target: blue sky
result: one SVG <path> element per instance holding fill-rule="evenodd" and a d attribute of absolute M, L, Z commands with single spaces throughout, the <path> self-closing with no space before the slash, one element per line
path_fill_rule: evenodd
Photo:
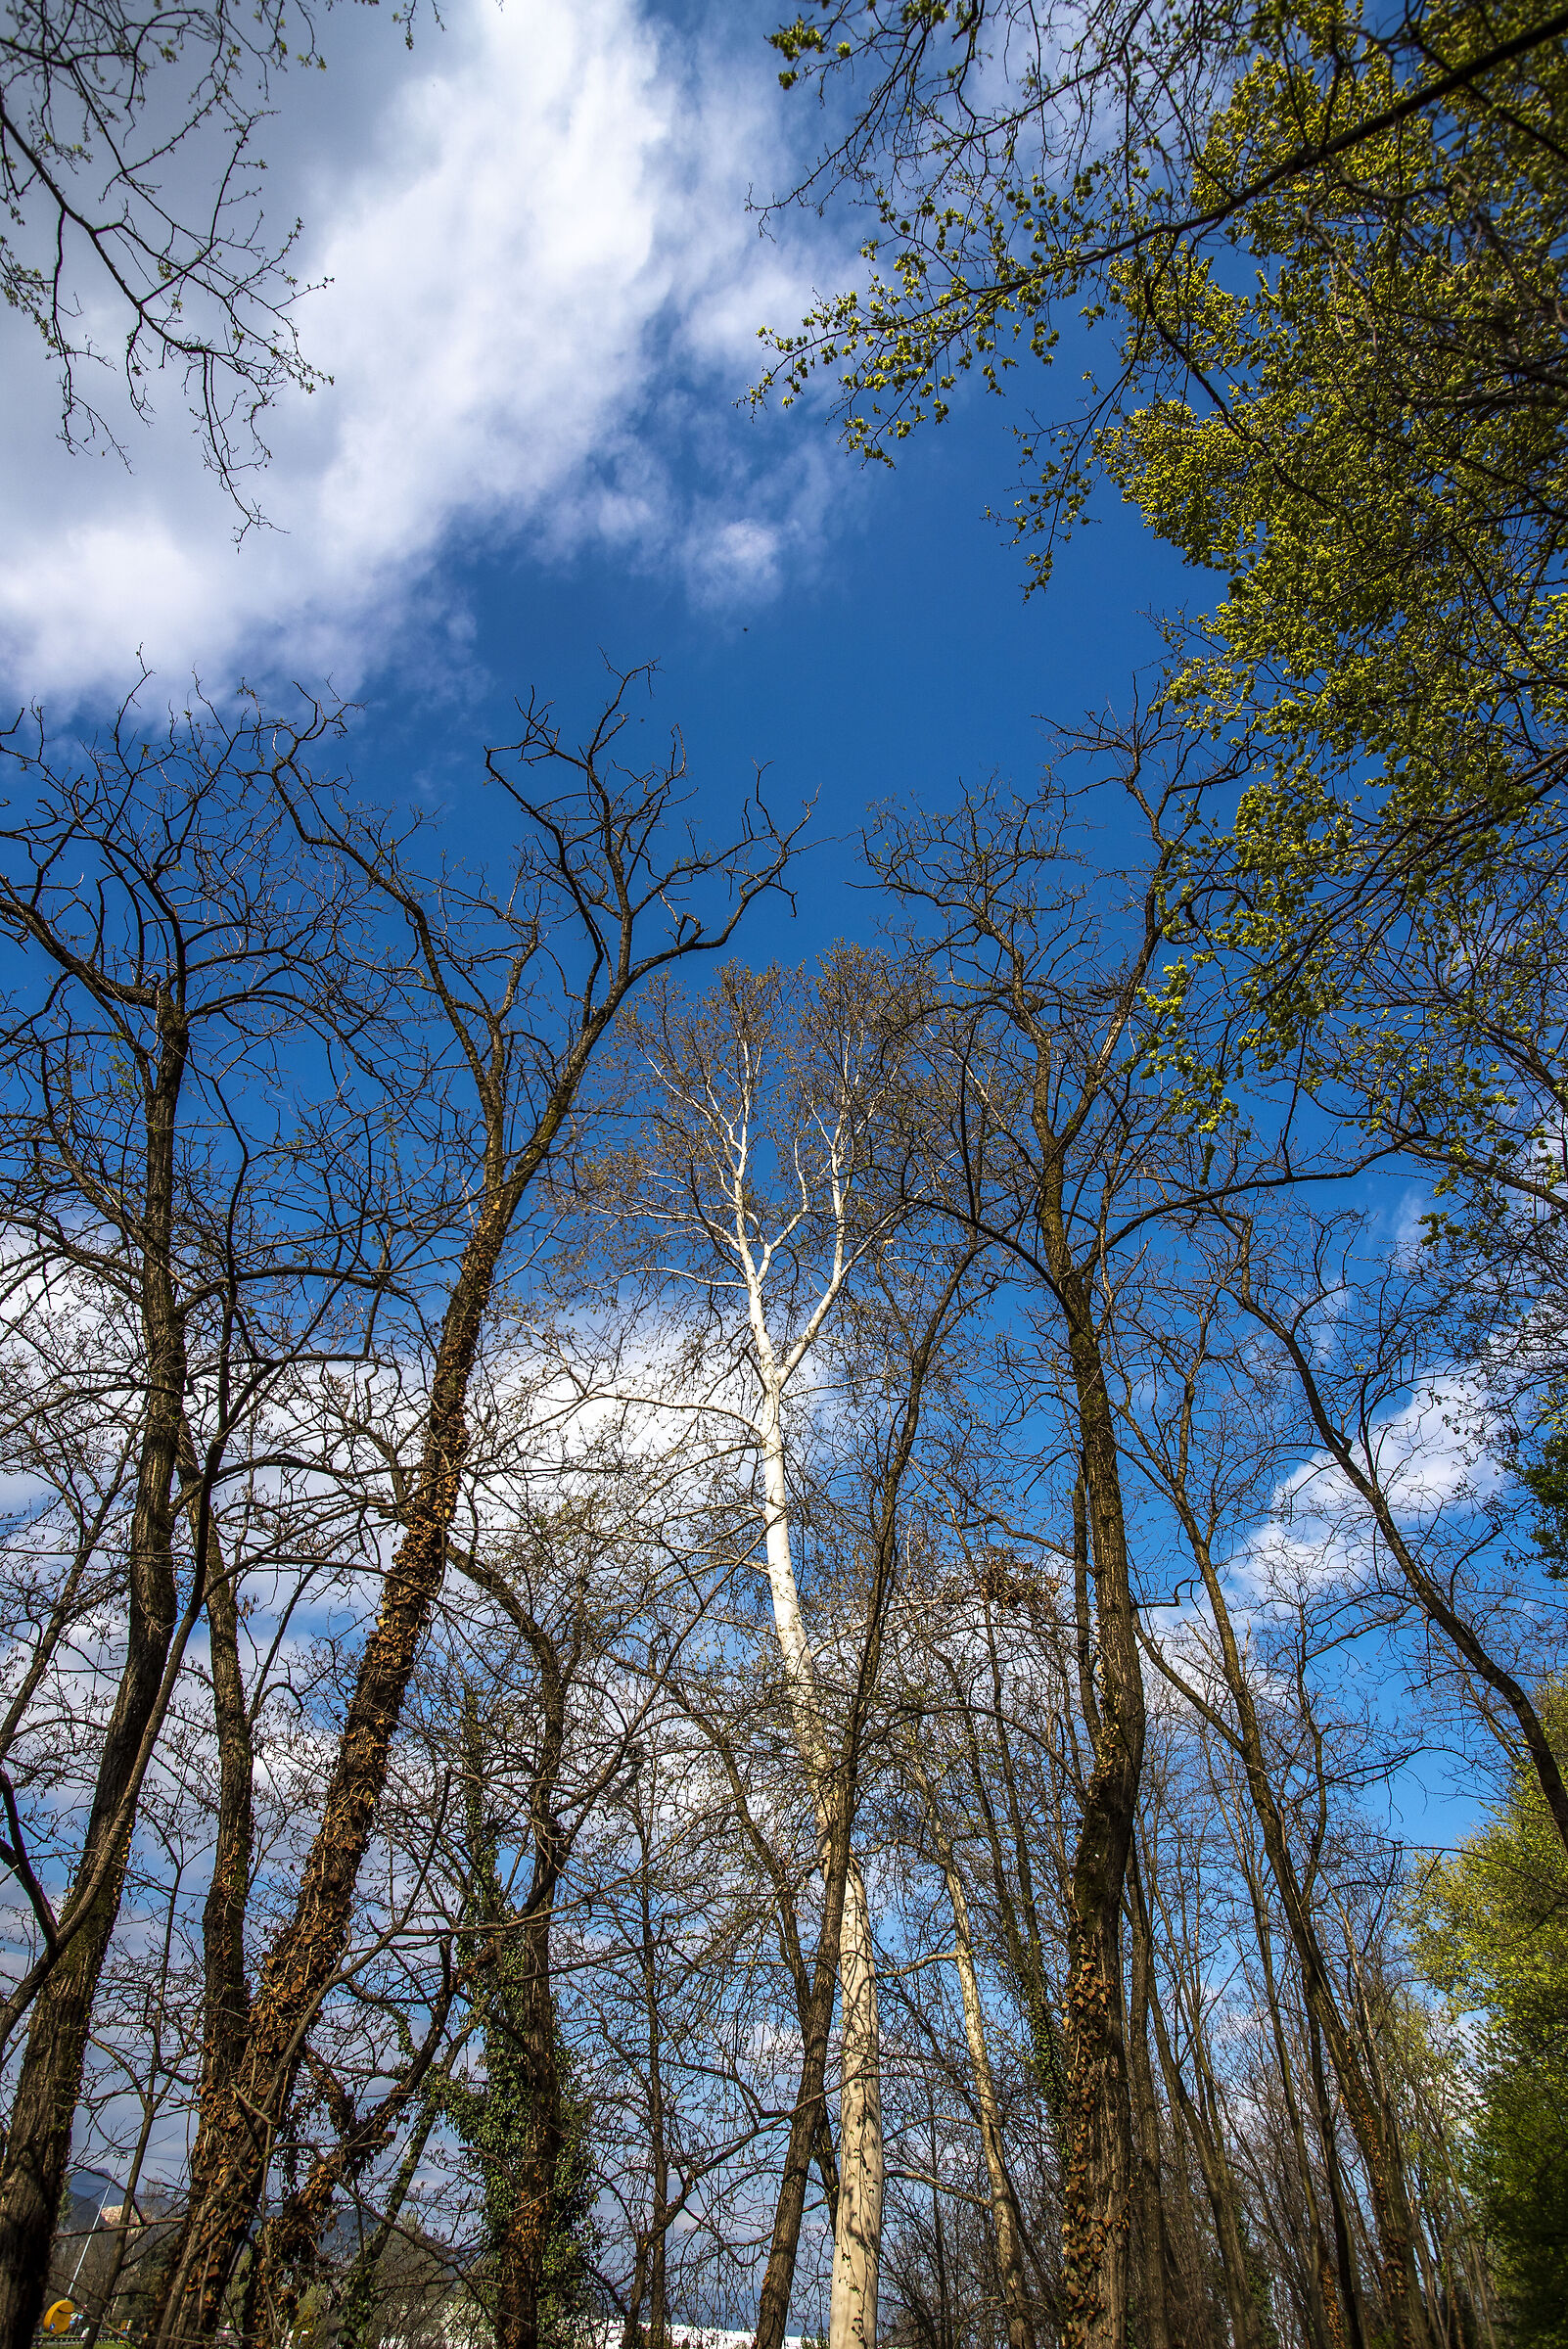
<path fill-rule="evenodd" d="M 1022 560 L 983 512 L 1013 494 L 1010 411 L 977 394 L 889 472 L 846 459 L 820 407 L 758 419 L 737 405 L 761 360 L 757 327 L 792 325 L 811 297 L 853 273 L 857 222 L 792 215 L 761 239 L 746 199 L 777 185 L 819 126 L 813 108 L 778 92 L 764 12 L 659 11 L 633 0 L 457 0 L 406 54 L 386 10 L 335 10 L 324 24 L 329 72 L 286 79 L 268 135 L 270 216 L 301 215 L 302 340 L 336 381 L 309 400 L 288 393 L 268 427 L 274 461 L 259 489 L 272 528 L 234 543 L 234 516 L 198 453 L 174 386 L 161 387 L 155 423 L 123 430 L 130 464 L 58 446 L 48 362 L 14 318 L 0 326 L 14 428 L 0 461 L 0 671 L 9 694 L 86 717 L 123 691 L 140 651 L 155 671 L 154 700 L 181 697 L 194 670 L 208 690 L 331 683 L 365 706 L 348 757 L 370 789 L 443 804 L 463 830 L 484 835 L 477 746 L 507 735 L 510 695 L 534 689 L 586 717 L 599 688 L 602 658 L 662 663 L 656 719 L 684 726 L 694 784 L 716 817 L 760 761 L 781 810 L 814 795 L 819 848 L 802 870 L 801 918 L 754 938 L 752 950 L 797 956 L 869 921 L 831 841 L 853 834 L 871 801 L 939 799 L 997 769 L 1027 786 L 1043 752 L 1039 722 L 1120 700 L 1159 648 L 1144 614 L 1203 589 L 1112 500 L 1067 552 L 1049 593 L 1025 602 Z M 1065 359 L 1028 396 L 1060 411 L 1075 401 L 1077 365 Z"/>
<path fill-rule="evenodd" d="M 1046 754 L 1048 721 L 1075 721 L 1090 705 L 1125 704 L 1132 672 L 1160 650 L 1144 610 L 1188 584 L 1131 516 L 1114 508 L 1072 548 L 1048 593 L 1024 600 L 1021 559 L 984 516 L 986 492 L 1013 457 L 989 418 L 964 419 L 908 455 L 897 473 L 863 475 L 843 457 L 845 512 L 801 576 L 770 595 L 726 608 L 695 607 L 677 580 L 624 571 L 591 551 L 561 567 L 541 568 L 521 545 L 465 570 L 462 584 L 475 613 L 474 656 L 484 682 L 461 715 L 433 695 L 400 691 L 394 678 L 370 681 L 357 767 L 390 788 L 401 777 L 483 824 L 473 787 L 475 728 L 505 738 L 511 692 L 536 687 L 554 699 L 563 718 L 591 715 L 603 687 L 603 654 L 623 665 L 652 656 L 661 666 L 648 725 L 681 723 L 692 784 L 715 823 L 761 763 L 768 799 L 781 817 L 814 798 L 809 847 L 798 871 L 798 917 L 751 927 L 751 950 L 797 959 L 870 925 L 875 911 L 850 889 L 847 853 L 871 803 L 934 804 L 997 771 L 1027 790 Z M 792 429 L 822 438 L 822 423 L 801 416 Z"/>
<path fill-rule="evenodd" d="M 142 654 L 155 672 L 146 707 L 184 698 L 192 671 L 219 698 L 244 677 L 266 694 L 332 686 L 364 705 L 345 756 L 369 791 L 443 808 L 464 848 L 484 850 L 483 745 L 511 738 L 513 694 L 550 697 L 567 722 L 591 718 L 609 659 L 662 664 L 650 725 L 681 723 L 699 806 L 717 832 L 760 762 L 781 816 L 815 798 L 814 844 L 797 873 L 799 915 L 765 911 L 741 941 L 752 957 L 805 958 L 876 921 L 848 850 L 872 803 L 934 804 L 997 772 L 1027 789 L 1045 752 L 1045 722 L 1127 702 L 1133 673 L 1159 658 L 1151 614 L 1212 593 L 1104 493 L 1043 594 L 1025 600 L 1023 559 L 984 513 L 1014 494 L 1013 420 L 1026 408 L 1070 413 L 1083 358 L 1071 342 L 1043 381 L 1013 377 L 1015 408 L 972 392 L 943 429 L 917 436 L 893 473 L 846 459 L 820 405 L 757 418 L 742 403 L 761 357 L 759 325 L 793 326 L 813 296 L 852 279 L 860 224 L 845 215 L 786 217 L 762 240 L 746 199 L 783 182 L 819 126 L 810 106 L 778 92 L 766 11 L 599 0 L 447 0 L 444 30 L 423 18 L 408 55 L 385 1 L 324 19 L 329 72 L 286 80 L 267 141 L 272 216 L 300 215 L 301 337 L 334 384 L 279 404 L 261 495 L 273 527 L 234 542 L 235 517 L 202 461 L 174 386 L 162 387 L 154 424 L 124 426 L 128 469 L 109 453 L 69 454 L 56 440 L 57 398 L 45 353 L 14 314 L 0 315 L 9 430 L 0 448 L 0 683 L 15 703 L 41 697 L 57 720 L 88 722 L 120 698 Z M 1410 1775 L 1401 1791 L 1418 1838 L 1453 1816 Z"/>

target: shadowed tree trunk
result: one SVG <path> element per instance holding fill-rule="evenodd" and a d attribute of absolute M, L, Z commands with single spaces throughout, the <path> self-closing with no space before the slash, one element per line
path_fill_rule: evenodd
<path fill-rule="evenodd" d="M 0 2349 L 26 2349 L 42 2312 L 50 2246 L 65 2188 L 94 1995 L 118 1911 L 148 1737 L 156 1727 L 177 1613 L 173 1492 L 185 1388 L 185 1342 L 172 1267 L 177 1112 L 191 1039 L 184 1011 L 162 988 L 156 990 L 157 1057 L 142 1067 L 145 1104 L 145 1187 L 139 1220 L 142 1263 L 141 1319 L 146 1357 L 147 1400 L 127 1559 L 128 1603 L 124 1656 L 115 1700 L 99 1760 L 90 1813 L 71 1890 L 61 1911 L 53 1962 L 34 2003 L 0 2171 Z"/>
<path fill-rule="evenodd" d="M 1134 1847 L 1130 1863 L 1129 1885 L 1131 1925 L 1129 2048 L 1134 2115 L 1140 2266 L 1139 2337 L 1145 2349 L 1172 2349 L 1167 2285 L 1174 2267 L 1169 2238 L 1162 2182 L 1160 2120 L 1148 2047 L 1152 1946 Z"/>
<path fill-rule="evenodd" d="M 874 869 L 918 921 L 939 928 L 923 955 L 929 992 L 922 1016 L 941 1079 L 941 1130 L 921 1139 L 923 1191 L 1027 1276 L 1037 1338 L 1036 1394 L 1062 1417 L 1061 1448 L 1075 1464 L 1074 1586 L 1079 1634 L 1079 1707 L 1091 1755 L 1067 1876 L 1068 1969 L 1063 2001 L 1066 2070 L 1060 2120 L 1064 2329 L 1070 2349 L 1126 2349 L 1130 2315 L 1132 2156 L 1122 1966 L 1122 1909 L 1142 1768 L 1146 1722 L 1122 1486 L 1119 1436 L 1103 1353 L 1118 1289 L 1112 1259 L 1176 1198 L 1172 1087 L 1149 1082 L 1148 983 L 1162 944 L 1172 840 L 1164 829 L 1167 809 L 1183 804 L 1179 780 L 1151 798 L 1140 780 L 1163 720 L 1137 720 L 1125 741 L 1100 734 L 1091 747 L 1113 753 L 1149 831 L 1152 854 L 1123 943 L 1107 953 L 1099 914 L 1085 916 L 1084 893 L 1062 866 L 1067 797 L 1054 785 L 1026 805 L 977 791 L 948 815 L 889 820 L 874 850 Z"/>
<path fill-rule="evenodd" d="M 239 1649 L 239 1595 L 232 1573 L 225 1572 L 215 1520 L 208 1513 L 206 1583 L 213 1712 L 219 1762 L 218 1808 L 211 1876 L 203 1913 L 204 2026 L 199 2114 L 204 2119 L 215 2109 L 217 2084 L 237 2074 L 249 2020 L 250 1989 L 246 1969 L 245 1937 L 254 1826 L 254 1743 Z M 181 1483 L 192 1503 L 199 1501 L 202 1482 L 189 1427 L 181 1418 L 179 1464 Z M 211 2154 L 199 2132 L 192 2158 L 192 2176 L 204 2174 Z"/>
<path fill-rule="evenodd" d="M 8 731 L 0 752 L 24 777 L 33 814 L 0 828 L 0 927 L 22 951 L 23 980 L 6 1006 L 5 1057 L 16 1086 L 3 1139 L 14 1276 L 67 1277 L 87 1305 L 106 1294 L 135 1309 L 141 1349 L 121 1376 L 142 1422 L 134 1502 L 126 1540 L 124 1653 L 72 1882 L 58 1918 L 36 1907 L 44 1953 L 0 2007 L 0 2045 L 33 2005 L 0 2172 L 0 2349 L 30 2342 L 66 2176 L 95 1993 L 117 1919 L 144 1781 L 215 1554 L 210 1490 L 235 1424 L 276 1367 L 268 1354 L 278 1224 L 274 1179 L 289 1180 L 271 1107 L 260 1108 L 263 1130 L 242 1135 L 247 1116 L 275 1098 L 279 1035 L 317 1034 L 342 1011 L 342 944 L 357 917 L 358 893 L 336 864 L 325 874 L 286 828 L 264 781 L 263 738 L 300 749 L 328 728 L 322 712 L 290 732 L 251 719 L 232 730 L 200 704 L 156 740 L 134 731 L 130 713 L 59 762 L 43 735 L 28 748 Z M 312 1224 L 290 1198 L 283 1359 L 359 1264 L 354 1206 L 335 1200 L 330 1269 L 300 1305 Z M 239 1698 L 224 1625 L 233 1594 L 220 1581 L 212 1596 L 214 1669 L 221 1714 Z M 213 1402 L 213 1426 L 200 1462 L 186 1417 L 193 1375 Z M 182 1510 L 191 1526 L 190 1590 L 181 1610 L 174 1538 Z M 213 1960 L 229 1979 L 237 1936 L 220 1928 Z"/>
<path fill-rule="evenodd" d="M 385 1782 L 391 1744 L 423 1632 L 441 1580 L 467 1437 L 464 1407 L 468 1383 L 502 1245 L 523 1190 L 515 1174 L 484 1203 L 464 1256 L 442 1329 L 423 1451 L 405 1535 L 388 1578 L 377 1618 L 363 1652 L 317 1832 L 305 1862 L 294 1915 L 268 1954 L 233 2070 L 209 2073 L 198 2142 L 202 2167 L 193 2158 L 189 2215 L 166 2289 L 161 2336 L 165 2341 L 204 2339 L 216 2326 L 228 2278 L 257 2203 L 279 2125 L 319 2000 L 334 1977 L 347 1938 L 353 1891 Z"/>
<path fill-rule="evenodd" d="M 1125 2349 L 1130 2302 L 1131 2124 L 1123 1992 L 1121 1915 L 1141 1773 L 1145 1727 L 1143 1692 L 1131 1599 L 1116 1438 L 1092 1311 L 1061 1222 L 1059 1181 L 1048 1185 L 1040 1212 L 1042 1245 L 1066 1317 L 1084 1468 L 1075 1496 L 1075 1589 L 1079 1616 L 1080 1696 L 1093 1756 L 1072 1865 L 1066 2021 L 1069 2063 L 1063 2194 L 1064 2289 L 1074 2349 Z"/>

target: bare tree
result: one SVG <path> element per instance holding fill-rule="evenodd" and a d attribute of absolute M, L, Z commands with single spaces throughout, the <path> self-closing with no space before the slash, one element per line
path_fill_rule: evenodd
<path fill-rule="evenodd" d="M 1064 2284 L 1070 2336 L 1092 2349 L 1122 2349 L 1130 2307 L 1130 2112 L 1126 2059 L 1121 1919 L 1145 1731 L 1118 1429 L 1106 1377 L 1103 1325 L 1114 1284 L 1110 1263 L 1169 1202 L 1191 1179 L 1182 1163 L 1182 1112 L 1176 1092 L 1149 1082 L 1145 1021 L 1161 942 L 1165 819 L 1183 797 L 1178 783 L 1161 803 L 1140 802 L 1155 843 L 1123 935 L 1109 911 L 1103 929 L 1064 856 L 1062 812 L 968 800 L 955 814 L 891 827 L 875 853 L 895 897 L 929 924 L 927 1040 L 944 1099 L 942 1134 L 928 1146 L 930 1199 L 999 1250 L 1027 1279 L 1039 1351 L 1032 1387 L 1060 1410 L 1072 1514 L 1069 1554 L 1078 1597 L 1078 1711 L 1091 1752 L 1072 1863 L 1072 1960 L 1065 1996 L 1068 2067 L 1064 2118 Z"/>
<path fill-rule="evenodd" d="M 720 852 L 664 836 L 676 803 L 680 757 L 642 774 L 618 769 L 612 760 L 636 673 L 623 678 L 585 744 L 572 751 L 543 708 L 530 704 L 520 742 L 488 757 L 490 773 L 521 818 L 522 844 L 497 889 L 453 874 L 431 884 L 409 871 L 392 836 L 357 823 L 291 760 L 277 783 L 303 842 L 347 861 L 406 939 L 409 994 L 444 1038 L 461 1112 L 451 1130 L 450 1179 L 464 1206 L 461 1252 L 447 1272 L 421 1428 L 421 1454 L 376 1621 L 362 1651 L 316 1833 L 304 1861 L 294 1913 L 270 1946 L 249 2012 L 240 2062 L 205 2096 L 192 2170 L 191 2207 L 161 2314 L 160 2341 L 208 2337 L 218 2324 L 228 2280 L 260 2196 L 274 2141 L 317 2008 L 337 1974 L 405 1691 L 445 1568 L 468 1439 L 468 1394 L 503 1253 L 529 1190 L 565 1135 L 590 1062 L 628 998 L 652 972 L 724 944 L 755 898 L 777 885 L 787 846 L 764 820 Z M 534 800 L 522 780 L 536 765 L 564 766 L 573 780 L 557 798 Z M 715 913 L 691 909 L 706 888 L 729 897 Z"/>
<path fill-rule="evenodd" d="M 74 446 L 101 437 L 116 449 L 120 442 L 95 392 L 91 372 L 115 362 L 92 339 L 87 320 L 106 300 L 120 332 L 118 362 L 132 414 L 150 413 L 154 373 L 169 369 L 187 398 L 208 461 L 247 513 L 241 476 L 267 455 L 258 431 L 263 410 L 287 384 L 309 391 L 322 380 L 300 349 L 291 311 L 300 290 L 288 267 L 300 224 L 269 225 L 262 214 L 260 130 L 285 70 L 321 67 L 312 8 L 275 0 L 256 10 L 184 0 L 13 0 L 0 26 L 0 184 L 11 225 L 0 239 L 0 283 L 9 305 L 31 320 L 60 370 L 64 438 Z"/>
<path fill-rule="evenodd" d="M 7 1864 L 28 1897 L 38 1950 L 0 2006 L 0 2042 L 30 2016 L 0 2174 L 0 2340 L 30 2339 L 65 2173 L 95 1988 L 115 1923 L 141 1793 L 189 1640 L 208 1601 L 213 1494 L 235 1429 L 261 1388 L 320 1333 L 365 1266 L 353 1201 L 341 1197 L 323 1249 L 291 1138 L 269 1130 L 267 1087 L 279 1061 L 279 1036 L 341 1025 L 340 982 L 355 910 L 336 860 L 298 849 L 269 789 L 264 729 L 200 713 L 174 724 L 161 742 L 137 733 L 130 712 L 77 762 L 55 756 L 40 728 L 4 745 L 20 790 L 36 794 L 34 810 L 5 828 L 0 920 L 19 958 L 19 985 L 4 1045 L 12 1079 L 4 1205 L 12 1242 L 13 1345 L 58 1294 L 81 1315 L 135 1316 L 127 1401 L 137 1455 L 128 1522 L 92 1530 L 123 1541 L 124 1636 L 115 1699 L 102 1733 L 84 1836 L 58 1911 L 33 1867 L 9 1779 Z M 174 1542 L 181 1512 L 191 1516 L 193 1566 L 182 1607 Z M 57 1625 L 37 1643 L 17 1706 L 37 1689 Z M 297 740 L 316 738 L 327 722 L 315 716 Z"/>

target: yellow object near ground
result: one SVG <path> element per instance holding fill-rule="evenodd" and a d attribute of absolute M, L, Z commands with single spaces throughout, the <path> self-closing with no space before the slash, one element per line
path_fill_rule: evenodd
<path fill-rule="evenodd" d="M 42 2319 L 42 2330 L 52 2334 L 64 2333 L 76 2312 L 74 2303 L 68 2298 L 62 2298 L 51 2305 Z"/>

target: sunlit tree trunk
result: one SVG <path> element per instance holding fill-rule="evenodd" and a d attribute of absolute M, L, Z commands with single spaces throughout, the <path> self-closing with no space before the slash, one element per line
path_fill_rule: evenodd
<path fill-rule="evenodd" d="M 830 2303 L 830 2349 L 875 2349 L 885 2163 L 881 2121 L 879 2030 L 873 1943 L 863 1879 L 852 1855 L 846 1878 L 840 1946 L 841 2038 L 839 2193 Z M 761 1432 L 765 1502 L 765 1555 L 776 1630 L 788 1681 L 797 1741 L 812 1791 L 825 1865 L 832 1819 L 831 1756 L 791 1557 L 785 1455 L 778 1395 L 768 1391 Z"/>

